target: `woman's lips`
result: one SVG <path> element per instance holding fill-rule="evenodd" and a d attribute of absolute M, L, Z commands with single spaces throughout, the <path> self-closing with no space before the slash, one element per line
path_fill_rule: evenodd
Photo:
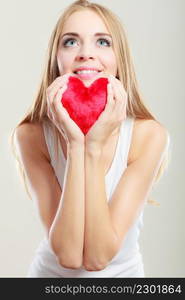
<path fill-rule="evenodd" d="M 84 80 L 88 80 L 93 79 L 102 72 L 92 72 L 90 73 L 75 73 L 75 74 L 79 79 Z"/>

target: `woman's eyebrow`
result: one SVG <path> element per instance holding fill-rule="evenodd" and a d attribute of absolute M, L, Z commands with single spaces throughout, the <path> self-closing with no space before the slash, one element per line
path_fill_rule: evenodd
<path fill-rule="evenodd" d="M 79 37 L 79 34 L 74 32 L 68 32 L 66 33 L 61 36 L 62 38 L 67 35 L 71 35 L 74 36 Z M 112 37 L 111 36 L 111 35 L 107 33 L 97 32 L 99 33 L 95 33 L 95 36 L 103 36 L 101 35 L 106 36 Z"/>

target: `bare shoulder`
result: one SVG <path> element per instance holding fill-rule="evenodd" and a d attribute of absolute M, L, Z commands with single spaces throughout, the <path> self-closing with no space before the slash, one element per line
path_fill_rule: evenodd
<path fill-rule="evenodd" d="M 155 120 L 151 120 L 135 119 L 133 129 L 131 143 L 128 158 L 128 165 L 132 162 L 138 158 L 144 148 L 145 144 L 153 140 L 160 143 L 165 145 L 167 141 L 168 136 L 168 132 L 166 128 L 159 122 Z"/>
<path fill-rule="evenodd" d="M 34 147 L 34 151 L 39 151 L 44 155 L 46 159 L 50 161 L 50 157 L 45 140 L 42 124 L 38 122 L 30 123 L 26 122 L 28 123 L 24 123 L 17 127 L 15 132 L 16 138 L 21 144 L 27 146 Z"/>
<path fill-rule="evenodd" d="M 135 121 L 133 133 L 134 133 L 134 130 L 136 135 L 139 135 L 140 138 L 149 136 L 157 134 L 157 135 L 162 134 L 160 135 L 166 134 L 168 133 L 167 129 L 159 122 L 155 120 L 149 119 L 151 120 L 144 120 L 136 119 Z"/>

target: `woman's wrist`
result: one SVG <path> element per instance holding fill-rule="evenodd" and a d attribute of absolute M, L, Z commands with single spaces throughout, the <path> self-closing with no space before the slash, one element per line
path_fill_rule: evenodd
<path fill-rule="evenodd" d="M 68 143 L 67 146 L 67 151 L 70 155 L 71 154 L 75 153 L 76 155 L 80 154 L 79 155 L 82 153 L 84 154 L 85 149 L 85 145 L 81 143 L 75 142 L 71 142 L 73 143 Z"/>
<path fill-rule="evenodd" d="M 85 145 L 85 153 L 90 155 L 93 156 L 98 157 L 102 155 L 102 152 L 103 148 L 100 144 L 93 142 L 89 142 L 91 143 L 86 142 Z"/>

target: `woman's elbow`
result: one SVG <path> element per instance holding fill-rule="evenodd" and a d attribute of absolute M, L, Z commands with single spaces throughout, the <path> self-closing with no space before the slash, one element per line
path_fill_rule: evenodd
<path fill-rule="evenodd" d="M 57 258 L 59 263 L 61 267 L 71 269 L 79 269 L 82 265 L 82 261 L 79 259 L 74 259 L 74 258 L 72 259 L 66 258 L 59 256 Z"/>
<path fill-rule="evenodd" d="M 69 250 L 70 249 L 65 249 L 65 251 L 63 247 L 62 251 L 56 247 L 56 246 L 50 238 L 50 245 L 52 250 L 56 257 L 58 262 L 60 265 L 61 266 L 65 268 L 76 269 L 80 268 L 82 265 L 82 254 L 80 255 L 79 253 L 77 256 L 77 250 L 75 254 L 71 252 L 71 254 Z"/>
<path fill-rule="evenodd" d="M 100 271 L 106 268 L 107 264 L 106 262 L 106 264 L 104 263 L 94 264 L 90 263 L 86 263 L 83 265 L 86 271 Z"/>
<path fill-rule="evenodd" d="M 100 271 L 106 268 L 114 257 L 115 257 L 118 252 L 119 248 L 118 249 L 117 243 L 113 248 L 113 244 L 108 246 L 106 246 L 104 251 L 101 254 L 95 255 L 96 251 L 91 252 L 91 254 L 86 253 L 86 256 L 84 256 L 83 261 L 84 268 L 88 271 Z"/>

